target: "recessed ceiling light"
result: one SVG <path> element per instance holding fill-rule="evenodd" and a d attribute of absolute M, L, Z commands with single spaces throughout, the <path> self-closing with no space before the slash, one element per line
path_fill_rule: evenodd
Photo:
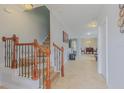
<path fill-rule="evenodd" d="M 97 26 L 97 25 L 96 21 L 93 21 L 89 23 L 88 26 L 90 28 L 96 28 Z"/>
<path fill-rule="evenodd" d="M 91 35 L 92 34 L 88 32 L 87 35 Z"/>
<path fill-rule="evenodd" d="M 32 10 L 33 8 L 33 4 L 24 4 L 25 9 L 28 10 Z"/>

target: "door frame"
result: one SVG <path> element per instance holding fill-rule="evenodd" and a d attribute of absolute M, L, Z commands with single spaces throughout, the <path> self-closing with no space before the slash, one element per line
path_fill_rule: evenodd
<path fill-rule="evenodd" d="M 97 72 L 100 74 L 102 74 L 102 62 L 101 64 L 102 60 L 102 55 L 100 50 L 102 46 L 101 43 L 102 38 L 101 34 L 102 36 L 101 31 L 101 25 L 99 25 L 98 28 L 98 39 L 97 43 L 98 49 L 98 57 L 97 68 Z M 105 77 L 107 85 L 108 85 L 109 77 L 108 76 L 109 72 L 108 65 L 108 17 L 107 15 L 104 19 L 104 20 L 101 21 L 104 22 L 105 20 L 105 25 L 106 29 L 105 27 L 106 31 L 105 34 L 106 32 L 105 36 L 106 35 L 105 41 L 106 45 L 105 47 L 106 55 L 106 60 L 105 58 L 106 64 L 106 77 Z"/>

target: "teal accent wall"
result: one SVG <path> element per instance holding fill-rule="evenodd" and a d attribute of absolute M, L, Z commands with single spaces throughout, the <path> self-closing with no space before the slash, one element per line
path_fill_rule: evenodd
<path fill-rule="evenodd" d="M 36 30 L 39 30 L 40 34 L 41 35 L 37 38 L 42 42 L 44 41 L 46 36 L 50 31 L 50 13 L 47 7 L 46 6 L 43 6 L 35 8 L 32 10 L 25 11 L 30 17 L 32 21 L 32 22 L 36 23 L 36 27 L 39 28 Z"/>

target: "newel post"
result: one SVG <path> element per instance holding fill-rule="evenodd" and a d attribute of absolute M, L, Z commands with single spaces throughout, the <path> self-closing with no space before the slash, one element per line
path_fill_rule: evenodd
<path fill-rule="evenodd" d="M 34 80 L 38 80 L 38 72 L 37 63 L 38 65 L 37 60 L 37 51 L 38 43 L 36 39 L 34 41 L 34 58 L 33 62 L 34 66 L 33 66 L 32 79 Z"/>
<path fill-rule="evenodd" d="M 46 71 L 46 89 L 50 89 L 51 87 L 50 74 L 50 49 L 48 47 L 46 50 L 47 61 L 46 64 L 47 64 Z"/>
<path fill-rule="evenodd" d="M 2 39 L 3 43 L 4 42 L 6 41 L 6 37 L 3 36 Z"/>
<path fill-rule="evenodd" d="M 61 76 L 64 77 L 64 48 L 62 46 L 61 50 L 62 48 L 62 58 L 61 61 L 62 59 L 61 70 Z"/>
<path fill-rule="evenodd" d="M 13 33 L 13 37 L 12 37 L 14 42 L 13 47 L 13 55 L 12 64 L 11 68 L 14 69 L 18 68 L 17 67 L 17 63 L 16 54 L 16 42 L 17 44 L 19 42 L 19 38 L 14 34 Z"/>

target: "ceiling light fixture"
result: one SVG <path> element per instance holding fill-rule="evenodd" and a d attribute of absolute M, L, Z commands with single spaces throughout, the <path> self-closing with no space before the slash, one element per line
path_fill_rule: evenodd
<path fill-rule="evenodd" d="M 96 28 L 97 26 L 97 25 L 96 21 L 93 21 L 89 23 L 88 26 L 90 28 Z"/>
<path fill-rule="evenodd" d="M 25 9 L 28 10 L 32 10 L 33 8 L 33 4 L 24 4 Z"/>

